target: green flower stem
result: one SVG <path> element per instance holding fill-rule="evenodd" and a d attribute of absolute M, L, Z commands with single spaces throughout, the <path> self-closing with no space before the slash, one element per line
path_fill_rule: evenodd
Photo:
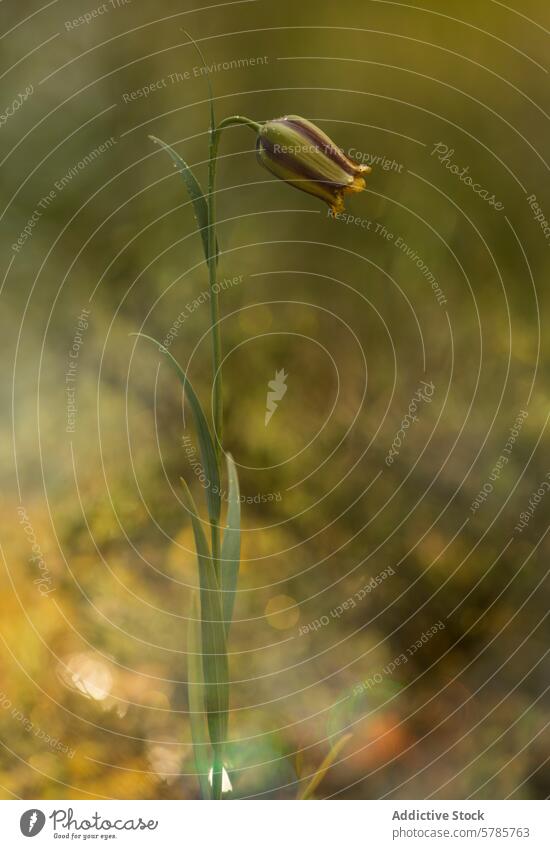
<path fill-rule="evenodd" d="M 217 250 L 215 204 L 215 194 L 216 172 L 219 144 L 222 131 L 229 126 L 245 125 L 257 132 L 261 125 L 244 116 L 230 116 L 211 128 L 210 139 L 208 186 L 208 265 L 211 313 L 212 362 L 213 374 L 213 414 L 214 434 L 217 464 L 220 476 L 222 472 L 221 466 L 223 438 L 223 389 L 221 364 L 222 356 L 220 326 L 219 292 L 216 285 L 217 271 Z M 212 539 L 212 555 L 219 584 L 221 585 L 219 556 L 220 546 L 220 533 L 218 524 L 213 524 L 211 529 Z"/>
<path fill-rule="evenodd" d="M 216 285 L 217 259 L 216 248 L 215 190 L 217 158 L 221 133 L 226 127 L 240 124 L 248 126 L 256 132 L 260 129 L 260 124 L 242 116 L 230 116 L 211 129 L 210 144 L 208 187 L 208 261 L 211 313 L 212 345 L 213 377 L 213 416 L 215 435 L 216 453 L 219 469 L 221 474 L 221 461 L 223 438 L 223 392 L 221 368 L 221 351 L 219 295 Z"/>
<path fill-rule="evenodd" d="M 261 124 L 243 116 L 236 115 L 223 119 L 217 127 L 218 136 L 220 131 L 226 128 L 226 127 L 240 124 L 248 126 L 256 132 L 258 132 L 261 128 Z"/>
<path fill-rule="evenodd" d="M 223 436 L 223 396 L 221 366 L 221 346 L 219 296 L 216 285 L 216 268 L 217 264 L 216 247 L 215 203 L 215 182 L 217 147 L 215 141 L 216 131 L 211 128 L 208 186 L 208 265 L 210 296 L 213 382 L 213 417 L 216 460 L 218 471 L 221 471 L 221 448 Z M 212 800 L 222 800 L 223 755 L 223 747 L 218 744 L 213 746 Z M 212 522 L 211 529 L 212 560 L 219 588 L 221 586 L 220 561 L 220 530 L 218 522 Z"/>
<path fill-rule="evenodd" d="M 210 136 L 208 187 L 208 255 L 207 262 L 208 266 L 211 313 L 212 364 L 213 374 L 213 417 L 216 460 L 220 476 L 222 472 L 221 466 L 223 437 L 223 389 L 221 364 L 222 356 L 220 326 L 219 292 L 216 285 L 217 271 L 217 250 L 215 204 L 215 188 L 217 159 L 221 133 L 226 127 L 241 124 L 247 125 L 256 132 L 260 129 L 260 125 L 243 116 L 232 116 L 225 119 L 217 126 L 212 122 Z M 218 744 L 213 747 L 212 799 L 217 800 L 222 799 L 223 759 L 223 744 Z M 219 588 L 221 588 L 220 540 L 220 528 L 218 522 L 212 522 L 211 529 L 212 559 Z"/>
<path fill-rule="evenodd" d="M 221 448 L 223 436 L 223 397 L 221 375 L 221 342 L 219 320 L 220 316 L 219 305 L 219 296 L 216 285 L 216 268 L 217 264 L 216 247 L 215 202 L 215 182 L 217 147 L 214 137 L 212 137 L 210 147 L 208 194 L 208 264 L 210 295 L 213 379 L 213 406 L 214 438 L 218 467 L 221 471 Z"/>

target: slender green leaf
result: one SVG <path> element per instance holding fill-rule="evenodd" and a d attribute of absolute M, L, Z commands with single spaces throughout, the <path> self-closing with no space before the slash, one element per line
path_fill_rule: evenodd
<path fill-rule="evenodd" d="M 230 626 L 232 621 L 239 570 L 240 560 L 240 521 L 241 517 L 239 485 L 237 472 L 232 455 L 226 454 L 229 488 L 228 497 L 227 526 L 224 533 L 221 552 L 221 583 L 223 599 L 223 605 L 226 635 L 229 633 Z"/>
<path fill-rule="evenodd" d="M 184 31 L 201 60 L 207 85 L 210 115 L 209 150 L 209 194 L 214 191 L 214 178 L 216 167 L 218 136 L 215 117 L 214 99 L 209 68 L 204 55 L 197 41 L 185 30 Z M 208 203 L 208 221 L 209 229 L 214 226 L 210 216 L 213 215 L 214 200 L 213 196 L 209 196 Z M 216 262 L 217 264 L 219 253 L 219 247 L 216 235 L 214 230 L 213 238 L 216 243 L 215 249 L 216 253 Z M 210 252 L 208 247 L 204 254 L 208 257 Z"/>
<path fill-rule="evenodd" d="M 204 692 L 204 682 L 202 664 L 202 648 L 200 606 L 198 594 L 194 592 L 191 599 L 190 616 L 188 624 L 188 639 L 187 643 L 188 659 L 188 695 L 191 731 L 196 770 L 203 799 L 210 799 L 210 789 L 208 779 L 208 774 L 210 769 L 209 756 L 209 741 Z"/>
<path fill-rule="evenodd" d="M 206 494 L 209 517 L 212 524 L 218 524 L 221 510 L 221 499 L 220 480 L 216 454 L 209 426 L 199 401 L 187 376 L 171 353 L 157 340 L 143 333 L 131 334 L 145 339 L 155 344 L 159 350 L 168 360 L 177 373 L 182 383 L 186 397 L 189 401 L 193 415 L 197 432 L 203 468 L 207 480 L 206 487 Z"/>
<path fill-rule="evenodd" d="M 195 49 L 202 62 L 202 66 L 207 84 L 209 97 L 210 115 L 210 123 L 211 133 L 213 133 L 216 126 L 214 108 L 214 101 L 209 68 L 204 55 L 198 43 L 187 30 L 183 29 L 183 31 L 188 38 Z"/>
<path fill-rule="evenodd" d="M 200 184 L 191 169 L 182 157 L 168 144 L 154 136 L 150 136 L 151 140 L 155 143 L 160 145 L 169 155 L 172 159 L 182 176 L 193 205 L 195 216 L 201 237 L 205 259 L 208 263 L 209 257 L 208 233 L 209 231 L 209 216 L 207 200 Z M 217 246 L 216 254 L 220 253 Z"/>
<path fill-rule="evenodd" d="M 345 745 L 351 738 L 352 734 L 346 734 L 341 737 L 332 747 L 304 790 L 298 796 L 299 799 L 312 799 L 317 788 L 325 777 L 328 771 Z"/>
<path fill-rule="evenodd" d="M 193 529 L 199 570 L 201 609 L 201 632 L 204 685 L 204 701 L 206 709 L 210 739 L 214 750 L 214 758 L 221 758 L 224 742 L 227 736 L 229 692 L 228 677 L 228 664 L 223 613 L 219 588 L 209 548 L 195 504 L 186 482 L 182 479 L 185 506 L 189 512 Z"/>

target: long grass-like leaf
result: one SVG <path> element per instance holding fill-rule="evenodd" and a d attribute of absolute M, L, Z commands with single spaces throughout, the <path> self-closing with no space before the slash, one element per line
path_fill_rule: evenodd
<path fill-rule="evenodd" d="M 351 734 L 346 734 L 341 737 L 332 747 L 324 759 L 322 763 L 305 788 L 298 796 L 299 799 L 312 799 L 317 788 L 325 777 L 329 769 L 332 765 L 340 752 L 352 736 Z"/>
<path fill-rule="evenodd" d="M 157 340 L 143 333 L 131 334 L 145 339 L 155 344 L 159 350 L 168 360 L 178 375 L 182 383 L 186 397 L 190 404 L 197 431 L 203 469 L 207 479 L 206 488 L 206 494 L 209 516 L 211 524 L 218 524 L 221 510 L 221 496 L 219 472 L 214 445 L 208 424 L 199 400 L 187 376 L 171 353 Z"/>
<path fill-rule="evenodd" d="M 150 138 L 153 142 L 161 146 L 169 155 L 182 176 L 193 205 L 195 216 L 201 237 L 205 259 L 208 263 L 209 257 L 209 246 L 208 242 L 209 222 L 208 206 L 206 197 L 199 182 L 186 162 L 171 146 L 160 139 L 151 135 Z M 218 250 L 216 246 L 216 254 L 218 254 Z"/>
<path fill-rule="evenodd" d="M 203 670 L 202 665 L 202 645 L 200 607 L 198 594 L 194 592 L 191 599 L 187 646 L 188 656 L 188 696 L 191 732 L 196 770 L 203 799 L 210 799 L 210 789 L 208 779 L 208 774 L 210 769 L 208 725 L 206 713 Z"/>
<path fill-rule="evenodd" d="M 240 561 L 240 521 L 241 517 L 239 485 L 236 467 L 233 459 L 230 454 L 226 455 L 229 488 L 228 495 L 227 526 L 224 533 L 221 552 L 221 583 L 226 636 L 229 632 L 233 616 Z"/>
<path fill-rule="evenodd" d="M 199 570 L 201 609 L 201 631 L 204 684 L 204 700 L 207 716 L 209 733 L 215 756 L 221 759 L 224 742 L 227 736 L 229 692 L 228 677 L 228 664 L 223 613 L 219 588 L 209 548 L 195 504 L 186 482 L 182 479 L 185 505 L 189 511 L 194 534 Z"/>
<path fill-rule="evenodd" d="M 210 112 L 210 123 L 211 133 L 213 133 L 216 126 L 214 108 L 214 101 L 209 68 L 204 55 L 198 43 L 187 30 L 183 29 L 183 31 L 196 51 L 201 60 L 208 88 Z"/>

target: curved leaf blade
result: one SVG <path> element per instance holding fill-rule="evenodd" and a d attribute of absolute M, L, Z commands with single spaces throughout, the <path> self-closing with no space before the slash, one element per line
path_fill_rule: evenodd
<path fill-rule="evenodd" d="M 219 587 L 209 548 L 195 504 L 186 482 L 182 479 L 185 505 L 190 515 L 195 541 L 199 571 L 201 610 L 201 626 L 202 660 L 204 683 L 204 697 L 210 738 L 213 748 L 221 754 L 227 735 L 229 696 L 228 671 L 228 663 L 225 632 Z"/>
<path fill-rule="evenodd" d="M 171 146 L 160 139 L 152 135 L 148 137 L 156 144 L 160 145 L 169 155 L 178 169 L 184 181 L 193 206 L 195 217 L 201 237 L 204 255 L 207 262 L 209 261 L 209 248 L 208 243 L 209 221 L 208 203 L 205 195 L 199 182 L 186 162 Z M 216 245 L 216 256 L 219 252 Z"/>
<path fill-rule="evenodd" d="M 221 586 L 222 590 L 224 618 L 226 635 L 228 635 L 233 616 L 240 561 L 241 534 L 240 529 L 241 516 L 239 484 L 236 467 L 232 455 L 226 454 L 229 487 L 228 498 L 227 523 L 223 538 L 221 550 Z"/>
<path fill-rule="evenodd" d="M 189 38 L 190 42 L 196 51 L 202 62 L 202 66 L 204 70 L 208 89 L 210 112 L 210 126 L 211 134 L 213 134 L 216 126 L 214 108 L 214 101 L 209 68 L 204 55 L 198 43 L 187 30 L 183 29 L 184 34 Z"/>
<path fill-rule="evenodd" d="M 198 594 L 193 592 L 191 601 L 187 643 L 188 659 L 188 696 L 191 732 L 196 771 L 200 786 L 202 799 L 210 799 L 210 789 L 208 780 L 209 766 L 209 741 L 205 702 L 203 669 L 202 664 L 202 648 L 200 607 Z"/>
<path fill-rule="evenodd" d="M 206 494 L 209 516 L 211 524 L 218 524 L 221 511 L 221 493 L 219 472 L 215 449 L 210 429 L 198 398 L 187 376 L 173 355 L 157 340 L 143 333 L 131 334 L 145 339 L 155 344 L 159 350 L 168 360 L 180 378 L 186 397 L 190 404 L 197 432 L 202 462 L 207 479 Z"/>

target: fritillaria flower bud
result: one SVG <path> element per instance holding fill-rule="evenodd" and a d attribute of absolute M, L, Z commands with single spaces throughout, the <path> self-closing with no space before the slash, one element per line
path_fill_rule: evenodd
<path fill-rule="evenodd" d="M 359 164 L 349 159 L 334 143 L 329 137 L 311 122 L 298 116 L 292 115 L 269 121 L 260 126 L 256 147 L 259 162 L 278 178 L 301 190 L 320 198 L 328 204 L 335 214 L 344 210 L 344 198 L 347 193 L 363 191 L 366 186 L 364 176 L 372 170 L 369 166 Z"/>

